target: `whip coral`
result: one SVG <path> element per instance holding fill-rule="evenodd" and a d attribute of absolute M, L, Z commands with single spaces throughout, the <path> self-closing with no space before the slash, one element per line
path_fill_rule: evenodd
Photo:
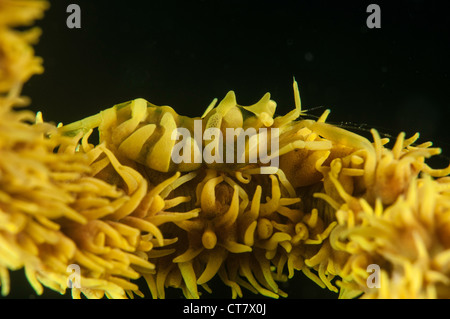
<path fill-rule="evenodd" d="M 177 114 L 171 107 L 154 105 L 142 99 L 126 102 L 74 123 L 56 126 L 43 120 L 42 114 L 14 109 L 30 102 L 21 93 L 21 87 L 32 75 L 43 72 L 41 59 L 34 56 L 32 45 L 38 38 L 40 30 L 18 31 L 13 27 L 33 24 L 47 6 L 47 2 L 0 0 L 0 173 L 0 280 L 2 295 L 8 295 L 10 288 L 9 271 L 23 268 L 28 280 L 39 295 L 45 286 L 64 294 L 69 287 L 73 297 L 103 298 L 123 298 L 144 295 L 134 280 L 144 277 L 153 298 L 165 298 L 167 287 L 179 288 L 187 298 L 199 298 L 204 290 L 213 293 L 208 284 L 215 276 L 231 289 L 231 298 L 243 297 L 242 288 L 272 298 L 288 296 L 279 286 L 300 271 L 320 286 L 335 292 L 342 298 L 449 298 L 450 286 L 450 178 L 450 168 L 432 169 L 424 161 L 441 152 L 429 142 L 417 144 L 418 134 L 406 139 L 402 132 L 391 149 L 384 147 L 389 142 L 372 129 L 373 142 L 355 133 L 327 123 L 328 109 L 316 120 L 303 119 L 299 90 L 295 81 L 293 86 L 295 109 L 283 116 L 275 116 L 276 104 L 268 94 L 252 106 L 239 105 L 231 90 L 217 106 L 215 99 L 200 118 L 191 118 Z M 237 163 L 212 163 L 208 162 L 174 163 L 171 156 L 175 145 L 172 134 L 178 127 L 194 132 L 195 121 L 202 123 L 202 133 L 211 127 L 225 133 L 226 129 L 277 129 L 278 149 L 270 148 L 271 156 L 279 156 L 279 167 L 270 167 L 266 161 L 251 160 L 251 151 L 262 144 L 263 134 L 258 134 L 256 140 L 248 139 L 242 149 L 244 161 Z M 67 268 L 73 265 L 79 266 L 79 286 L 69 279 Z M 194 139 L 189 144 L 192 150 L 221 145 Z M 379 270 L 376 287 L 370 284 L 370 269 L 376 264 Z M 100 137 L 97 146 L 88 141 L 95 129 Z M 263 174 L 261 168 L 270 168 L 270 174 Z"/>
<path fill-rule="evenodd" d="M 3 19 L 0 26 L 2 78 L 0 109 L 0 279 L 3 296 L 9 293 L 9 271 L 24 268 L 27 278 L 38 294 L 43 292 L 43 285 L 64 294 L 67 287 L 72 287 L 72 295 L 79 298 L 81 292 L 88 297 L 101 297 L 106 293 L 107 297 L 117 298 L 124 297 L 132 292 L 140 294 L 138 287 L 129 280 L 141 277 L 137 269 L 148 270 L 155 266 L 138 254 L 165 243 L 161 233 L 154 225 L 142 219 L 128 216 L 145 199 L 148 183 L 144 178 L 131 168 L 121 165 L 112 153 L 100 145 L 95 148 L 83 143 L 84 154 L 75 150 L 79 139 L 64 138 L 56 133 L 57 129 L 51 124 L 43 122 L 41 114 L 35 115 L 28 111 L 16 111 L 12 107 L 26 104 L 28 100 L 20 96 L 20 89 L 24 81 L 34 74 L 42 72 L 41 59 L 35 58 L 30 42 L 37 40 L 26 32 L 13 31 L 9 28 L 18 24 L 29 24 L 35 18 L 39 17 L 48 4 L 38 1 L 1 1 L 0 8 L 11 17 L 17 16 L 16 20 Z M 67 266 L 74 264 L 80 266 L 80 287 L 73 287 L 68 280 Z M 95 176 L 108 167 L 112 172 L 107 175 L 114 178 L 114 185 Z"/>

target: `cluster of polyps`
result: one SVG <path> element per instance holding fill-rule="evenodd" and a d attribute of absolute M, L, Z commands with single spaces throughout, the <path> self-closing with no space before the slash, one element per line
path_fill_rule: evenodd
<path fill-rule="evenodd" d="M 9 2 L 0 7 L 10 19 L 0 20 L 0 91 L 8 93 L 0 98 L 0 278 L 3 294 L 9 293 L 9 270 L 24 268 L 28 279 L 39 294 L 45 286 L 63 293 L 70 287 L 73 296 L 121 298 L 141 293 L 133 280 L 144 276 L 154 298 L 164 298 L 166 286 L 181 288 L 187 298 L 200 297 L 199 285 L 209 292 L 208 282 L 217 275 L 232 290 L 232 297 L 242 296 L 242 288 L 271 297 L 286 296 L 276 282 L 288 280 L 298 269 L 321 286 L 340 293 L 340 297 L 353 297 L 363 293 L 367 297 L 448 297 L 450 293 L 450 189 L 449 168 L 433 171 L 424 160 L 441 152 L 429 143 L 415 145 L 418 135 L 406 140 L 401 133 L 392 150 L 384 148 L 385 141 L 373 130 L 374 142 L 343 129 L 326 123 L 327 111 L 316 121 L 300 119 L 300 95 L 294 81 L 295 109 L 286 115 L 274 118 L 275 106 L 268 93 L 253 106 L 239 106 L 232 91 L 215 107 L 216 99 L 200 119 L 181 116 L 168 106 L 159 107 L 140 99 L 118 105 L 91 117 L 56 129 L 38 117 L 36 125 L 29 125 L 31 112 L 13 110 L 12 106 L 26 102 L 20 95 L 20 86 L 33 74 L 42 72 L 41 60 L 35 57 L 30 45 L 39 33 L 11 32 L 10 25 L 28 24 L 41 15 L 47 3 L 39 1 Z M 89 145 L 88 137 L 97 126 L 100 133 L 100 145 Z M 377 272 L 375 285 L 368 284 L 369 268 Z M 76 277 L 66 272 L 76 269 Z"/>

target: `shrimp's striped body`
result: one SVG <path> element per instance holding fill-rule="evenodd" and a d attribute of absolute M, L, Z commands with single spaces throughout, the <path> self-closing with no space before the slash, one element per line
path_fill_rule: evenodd
<path fill-rule="evenodd" d="M 255 105 L 243 106 L 237 104 L 234 92 L 230 91 L 216 107 L 217 99 L 213 100 L 202 116 L 193 118 L 180 115 L 170 106 L 157 106 L 140 98 L 114 106 L 88 118 L 60 127 L 60 131 L 65 135 L 74 136 L 81 132 L 85 135 L 94 128 L 98 128 L 101 142 L 118 154 L 158 172 L 186 172 L 198 170 L 202 165 L 225 171 L 243 170 L 252 171 L 266 164 L 254 159 L 252 151 L 256 151 L 257 159 L 261 158 L 259 143 L 277 138 L 277 147 L 268 144 L 265 156 L 270 154 L 271 158 L 278 157 L 297 149 L 330 149 L 332 144 L 327 141 L 312 145 L 317 136 L 306 141 L 301 133 L 302 121 L 296 121 L 301 113 L 301 103 L 297 84 L 294 80 L 295 109 L 283 116 L 275 117 L 276 104 L 267 92 Z M 173 133 L 182 130 L 188 134 L 191 157 L 179 163 L 173 162 L 172 157 L 178 137 Z M 206 147 L 213 148 L 225 155 L 231 148 L 226 149 L 230 144 L 234 145 L 231 157 L 235 161 L 206 161 L 203 157 L 200 161 L 193 156 L 201 154 Z M 218 129 L 224 139 L 220 145 L 217 138 L 204 135 L 211 129 Z M 252 138 L 245 133 L 252 129 L 257 134 Z M 246 145 L 236 147 L 236 141 L 242 142 Z M 232 136 L 227 134 L 229 129 L 235 130 Z M 321 121 L 325 120 L 327 113 L 326 111 Z M 262 136 L 261 130 L 267 135 Z"/>

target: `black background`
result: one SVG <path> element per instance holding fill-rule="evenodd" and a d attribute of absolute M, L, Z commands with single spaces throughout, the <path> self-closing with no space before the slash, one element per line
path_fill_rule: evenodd
<path fill-rule="evenodd" d="M 32 110 L 42 111 L 47 121 L 68 123 L 96 113 L 115 104 L 140 97 L 158 105 L 171 105 L 178 113 L 190 116 L 199 116 L 214 97 L 221 98 L 230 90 L 235 90 L 240 105 L 253 104 L 268 91 L 278 104 L 277 113 L 284 114 L 294 107 L 292 85 L 293 76 L 298 81 L 304 110 L 324 106 L 311 111 L 317 117 L 328 107 L 332 110 L 329 121 L 337 124 L 367 128 L 376 127 L 381 133 L 396 136 L 401 130 L 410 135 L 417 131 L 421 133 L 421 142 L 431 140 L 445 151 L 440 166 L 446 163 L 450 148 L 450 137 L 448 133 L 450 72 L 449 49 L 450 25 L 444 1 L 289 1 L 156 1 L 54 0 L 44 19 L 37 23 L 44 31 L 35 53 L 44 58 L 45 73 L 32 78 L 24 87 L 24 93 L 32 98 Z M 311 284 L 299 274 L 285 288 L 291 298 L 308 297 L 336 297 Z M 72 2 L 81 7 L 81 29 L 68 29 L 66 8 Z M 372 2 L 381 7 L 381 29 L 368 29 L 366 8 Z M 15 283 L 13 278 L 12 296 L 33 296 L 26 283 Z M 230 293 L 227 288 L 215 296 L 229 297 Z"/>

